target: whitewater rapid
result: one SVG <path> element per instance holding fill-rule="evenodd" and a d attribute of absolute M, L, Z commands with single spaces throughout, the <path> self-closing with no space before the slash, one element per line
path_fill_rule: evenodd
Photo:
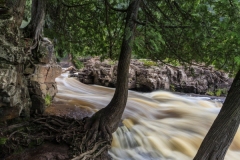
<path fill-rule="evenodd" d="M 140 93 L 132 91 L 129 91 L 129 95 L 127 105 L 122 118 L 124 126 L 118 128 L 118 129 L 113 135 L 112 149 L 109 151 L 114 160 L 191 160 L 195 155 L 205 135 L 219 112 L 222 105 L 219 101 L 210 101 L 210 98 L 206 97 L 192 97 L 181 95 L 179 95 L 164 91 L 157 91 L 150 93 Z M 67 73 L 65 73 L 56 79 L 57 82 L 58 92 L 55 99 L 56 102 L 63 102 L 85 111 L 80 113 L 73 113 L 77 118 L 81 118 L 92 115 L 93 113 L 106 106 L 112 98 L 115 89 L 92 85 L 86 85 L 73 78 L 68 78 Z M 225 158 L 227 160 L 240 160 L 240 132 L 238 131 L 233 142 L 229 149 Z"/>

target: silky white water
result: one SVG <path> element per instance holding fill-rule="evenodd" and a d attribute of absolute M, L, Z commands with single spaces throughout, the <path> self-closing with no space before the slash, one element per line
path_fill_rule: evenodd
<path fill-rule="evenodd" d="M 182 96 L 163 91 L 158 91 L 150 93 L 140 93 L 132 91 L 129 91 L 129 95 L 127 105 L 122 118 L 124 126 L 118 128 L 118 129 L 113 135 L 112 149 L 110 151 L 110 155 L 116 160 L 191 160 L 196 153 L 203 139 L 219 111 L 222 104 L 219 102 L 211 101 L 206 97 L 196 97 Z M 58 86 L 58 92 L 55 100 L 70 104 L 80 108 L 85 111 L 81 114 L 76 114 L 82 118 L 87 115 L 90 115 L 107 105 L 113 96 L 114 89 L 99 86 L 83 84 L 73 78 L 67 78 L 67 73 L 65 73 L 56 79 Z M 240 160 L 240 132 L 238 131 L 233 142 L 229 149 L 225 158 L 227 160 Z"/>

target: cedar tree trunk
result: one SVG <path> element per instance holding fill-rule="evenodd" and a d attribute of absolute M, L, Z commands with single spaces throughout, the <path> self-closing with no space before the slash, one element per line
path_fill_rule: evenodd
<path fill-rule="evenodd" d="M 24 29 L 25 31 L 25 36 L 26 38 L 30 38 L 34 40 L 36 42 L 38 42 L 40 37 L 41 36 L 44 23 L 46 7 L 46 0 L 32 0 L 31 16 L 31 20 L 28 26 Z"/>
<path fill-rule="evenodd" d="M 239 126 L 240 118 L 240 70 L 239 70 L 232 84 L 225 101 L 217 117 L 211 127 L 203 141 L 194 159 L 195 160 L 223 160 L 228 149 L 234 137 Z"/>
<path fill-rule="evenodd" d="M 117 129 L 127 102 L 128 92 L 128 80 L 129 68 L 131 56 L 132 46 L 136 25 L 134 21 L 137 19 L 138 12 L 139 6 L 141 0 L 131 0 L 131 1 L 127 10 L 126 22 L 125 27 L 124 34 L 122 42 L 120 55 L 118 64 L 117 79 L 116 89 L 113 97 L 109 104 L 104 108 L 95 113 L 91 118 L 86 121 L 85 129 L 89 131 L 86 141 L 89 143 L 95 142 L 95 138 L 99 136 L 98 133 L 105 139 L 110 136 Z"/>

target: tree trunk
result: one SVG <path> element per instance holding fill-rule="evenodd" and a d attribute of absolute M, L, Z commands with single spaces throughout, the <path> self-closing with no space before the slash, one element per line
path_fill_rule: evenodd
<path fill-rule="evenodd" d="M 99 132 L 103 139 L 108 139 L 111 134 L 117 129 L 127 102 L 128 92 L 128 80 L 129 68 L 131 56 L 132 46 L 136 25 L 134 21 L 137 19 L 138 12 L 139 6 L 141 0 L 132 0 L 128 8 L 127 13 L 125 28 L 124 34 L 122 42 L 120 55 L 118 64 L 117 79 L 116 89 L 113 97 L 109 104 L 104 108 L 95 113 L 91 118 L 86 121 L 85 130 L 90 131 L 86 139 L 87 143 L 93 143 L 98 136 L 99 138 Z"/>
<path fill-rule="evenodd" d="M 221 110 L 211 127 L 203 141 L 194 159 L 195 160 L 223 160 L 228 149 L 234 137 L 239 126 L 240 118 L 240 70 L 239 70 L 232 84 L 225 101 Z"/>
<path fill-rule="evenodd" d="M 46 0 L 32 0 L 31 18 L 31 20 L 29 24 L 25 29 L 25 37 L 30 38 L 37 42 L 39 41 L 39 36 L 41 36 L 43 28 L 45 15 L 46 7 Z"/>
<path fill-rule="evenodd" d="M 130 4 L 128 8 L 127 13 L 125 28 L 122 42 L 120 55 L 118 64 L 117 79 L 116 89 L 113 97 L 109 104 L 104 108 L 95 113 L 91 118 L 87 119 L 84 127 L 86 134 L 84 138 L 82 143 L 85 147 L 85 153 L 81 154 L 86 156 L 88 152 L 93 149 L 91 147 L 93 143 L 95 144 L 99 141 L 106 140 L 104 141 L 111 142 L 112 133 L 117 129 L 127 102 L 128 92 L 128 80 L 129 68 L 131 57 L 132 46 L 136 25 L 134 21 L 137 19 L 138 11 L 141 0 L 131 0 Z M 97 159 L 111 159 L 106 156 L 108 150 L 106 144 L 103 144 L 101 149 L 97 149 L 101 151 L 101 153 Z M 73 160 L 77 160 L 82 158 L 80 154 L 80 156 L 74 158 Z M 96 157 L 91 158 L 96 159 Z M 92 155 L 89 156 L 92 157 Z"/>
<path fill-rule="evenodd" d="M 109 113 L 112 113 L 108 116 L 111 116 L 111 119 L 115 119 L 118 121 L 116 126 L 112 128 L 112 133 L 116 130 L 118 126 L 118 122 L 119 122 L 121 118 L 126 105 L 128 94 L 128 80 L 129 68 L 131 57 L 132 45 L 135 31 L 136 25 L 134 21 L 135 20 L 137 19 L 138 12 L 140 0 L 132 0 L 129 6 L 127 14 L 124 35 L 122 42 L 120 55 L 118 63 L 117 74 L 117 81 L 115 93 L 111 101 L 107 106 L 106 109 L 108 109 Z"/>

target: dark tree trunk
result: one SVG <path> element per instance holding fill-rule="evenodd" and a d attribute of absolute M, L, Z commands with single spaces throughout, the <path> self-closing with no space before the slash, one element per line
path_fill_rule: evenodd
<path fill-rule="evenodd" d="M 129 68 L 131 56 L 132 46 L 136 25 L 134 21 L 137 19 L 138 11 L 141 0 L 131 0 L 128 8 L 127 13 L 125 28 L 122 42 L 120 55 L 118 65 L 117 80 L 116 89 L 113 97 L 109 104 L 104 108 L 95 113 L 91 118 L 87 119 L 84 128 L 86 132 L 86 135 L 82 142 L 85 146 L 85 151 L 84 156 L 90 150 L 93 143 L 98 143 L 95 141 L 101 141 L 101 139 L 107 141 L 111 141 L 111 134 L 117 129 L 127 102 L 128 92 L 128 80 Z M 101 155 L 97 159 L 111 159 L 108 157 L 103 155 L 107 155 L 107 149 L 104 144 L 102 149 L 97 149 L 101 151 Z M 81 159 L 81 155 L 73 159 L 74 160 Z M 106 158 L 102 158 L 102 156 L 105 157 Z M 96 159 L 95 156 L 93 159 Z"/>
<path fill-rule="evenodd" d="M 45 16 L 46 6 L 46 0 L 32 0 L 31 18 L 31 20 L 29 24 L 25 29 L 25 36 L 26 38 L 30 38 L 37 42 L 39 41 L 39 36 L 41 36 L 43 28 Z"/>
<path fill-rule="evenodd" d="M 140 0 L 132 0 L 128 9 L 124 34 L 123 40 L 122 42 L 120 55 L 118 63 L 117 76 L 117 81 L 115 93 L 111 101 L 106 108 L 110 114 L 108 115 L 110 116 L 112 120 L 118 121 L 116 125 L 111 128 L 113 133 L 117 128 L 118 126 L 118 122 L 119 122 L 121 118 L 126 105 L 128 94 L 128 78 L 130 61 L 131 57 L 132 45 L 135 31 L 136 25 L 134 21 L 135 20 L 137 19 L 138 12 Z"/>
<path fill-rule="evenodd" d="M 228 149 L 234 137 L 239 126 L 240 118 L 240 70 L 239 70 L 232 84 L 225 101 L 221 110 L 211 127 L 203 141 L 194 159 L 195 160 L 223 160 Z"/>
<path fill-rule="evenodd" d="M 109 14 L 109 5 L 108 7 L 106 0 L 105 3 L 105 16 L 106 20 L 105 21 L 107 28 L 109 40 L 109 52 L 108 50 L 109 55 L 108 53 L 110 59 L 114 58 L 112 57 L 113 53 L 112 55 L 113 52 L 112 51 L 113 46 L 112 48 L 113 44 L 112 39 L 112 35 L 110 29 L 111 25 L 111 21 L 109 21 L 109 17 L 110 19 Z"/>
<path fill-rule="evenodd" d="M 89 132 L 86 139 L 87 143 L 91 143 L 95 141 L 96 137 L 98 137 L 100 132 L 101 137 L 105 139 L 110 136 L 117 129 L 127 102 L 128 92 L 128 80 L 129 68 L 131 56 L 132 46 L 136 25 L 134 21 L 137 19 L 138 12 L 139 6 L 141 0 L 132 0 L 128 8 L 127 13 L 125 28 L 124 34 L 122 42 L 120 55 L 118 65 L 117 80 L 116 89 L 113 97 L 109 104 L 104 108 L 95 113 L 91 118 L 87 120 L 85 127 Z"/>

